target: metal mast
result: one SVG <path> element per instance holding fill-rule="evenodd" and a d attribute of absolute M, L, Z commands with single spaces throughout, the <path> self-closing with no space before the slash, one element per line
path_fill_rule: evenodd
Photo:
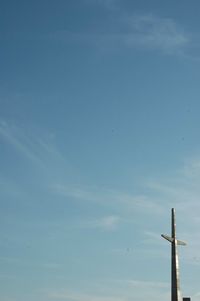
<path fill-rule="evenodd" d="M 186 243 L 182 241 L 176 239 L 176 225 L 175 214 L 175 210 L 173 207 L 171 210 L 171 237 L 163 234 L 161 236 L 167 240 L 171 243 L 171 301 L 182 301 L 181 293 L 180 288 L 179 268 L 178 252 L 177 247 L 179 245 L 186 245 Z"/>

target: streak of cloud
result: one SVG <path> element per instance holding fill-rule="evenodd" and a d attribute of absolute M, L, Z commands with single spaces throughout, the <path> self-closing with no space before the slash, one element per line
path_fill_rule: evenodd
<path fill-rule="evenodd" d="M 115 230 L 117 228 L 120 221 L 120 217 L 118 216 L 110 215 L 108 216 L 107 216 L 100 218 L 89 221 L 86 224 L 86 226 L 93 228 L 102 229 L 102 230 L 111 231 Z"/>
<path fill-rule="evenodd" d="M 93 5 L 97 5 L 105 7 L 107 9 L 112 10 L 116 8 L 117 4 L 120 1 L 116 0 L 85 0 L 87 4 Z"/>
<path fill-rule="evenodd" d="M 113 17 L 112 27 L 109 23 L 105 30 L 99 32 L 93 28 L 92 32 L 87 30 L 78 32 L 62 31 L 58 31 L 51 34 L 51 38 L 58 39 L 61 41 L 80 43 L 87 43 L 92 46 L 95 46 L 96 50 L 105 53 L 108 51 L 115 52 L 124 49 L 130 49 L 135 50 L 139 49 L 145 51 L 156 51 L 166 55 L 175 55 L 186 56 L 188 49 L 192 45 L 191 35 L 187 32 L 171 18 L 165 18 L 150 14 L 134 14 L 128 13 L 124 14 L 120 13 Z"/>
<path fill-rule="evenodd" d="M 188 45 L 189 41 L 189 37 L 172 19 L 168 18 L 164 18 L 158 17 L 152 14 L 144 14 L 142 15 L 134 15 L 125 19 L 129 33 L 125 34 L 124 40 L 126 44 L 130 47 L 140 47 L 145 49 L 158 50 L 166 54 L 179 54 Z"/>

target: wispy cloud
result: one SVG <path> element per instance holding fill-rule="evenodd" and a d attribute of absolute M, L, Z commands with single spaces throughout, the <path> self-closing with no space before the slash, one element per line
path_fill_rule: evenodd
<path fill-rule="evenodd" d="M 69 179 L 69 173 L 72 179 L 73 172 L 79 173 L 75 169 L 67 159 L 67 156 L 63 156 L 61 152 L 57 147 L 55 141 L 53 133 L 43 130 L 39 128 L 31 128 L 6 121 L 0 119 L 0 137 L 1 141 L 9 146 L 11 150 L 17 154 L 20 162 L 21 158 L 26 163 L 30 163 L 28 166 L 38 172 L 40 180 L 45 181 L 45 184 L 50 183 L 52 179 L 61 178 L 63 179 L 63 172 L 65 175 L 65 179 Z M 2 180 L 0 177 L 0 186 L 2 181 L 6 181 L 2 176 Z M 66 173 L 66 169 L 68 170 L 68 174 Z"/>
<path fill-rule="evenodd" d="M 126 18 L 124 22 L 127 23 L 127 28 L 129 32 L 125 34 L 124 38 L 124 42 L 130 47 L 140 47 L 146 49 L 159 50 L 166 54 L 178 54 L 182 52 L 189 43 L 190 41 L 188 34 L 185 33 L 183 29 L 180 28 L 173 19 L 167 18 L 163 18 L 156 16 L 152 14 L 145 14 L 141 15 L 135 15 Z"/>
<path fill-rule="evenodd" d="M 185 161 L 183 165 L 179 170 L 173 171 L 169 177 L 164 177 L 159 179 L 155 179 L 147 181 L 146 184 L 155 194 L 158 197 L 167 199 L 169 205 L 173 205 L 178 207 L 179 212 L 188 216 L 194 225 L 195 223 L 200 221 L 197 215 L 197 211 L 200 207 L 199 200 L 200 186 L 199 188 L 200 172 L 200 166 L 199 162 L 200 162 L 199 158 L 193 158 Z"/>
<path fill-rule="evenodd" d="M 35 148 L 34 148 L 32 143 L 28 136 L 25 136 L 23 132 L 19 130 L 19 128 L 14 125 L 9 124 L 5 121 L 1 120 L 0 123 L 0 136 L 2 137 L 20 153 L 32 161 L 41 164 L 43 163 L 34 151 Z"/>
<path fill-rule="evenodd" d="M 157 301 L 158 300 L 167 300 L 169 297 L 168 289 L 169 291 L 169 284 L 164 282 L 160 282 L 158 281 L 152 282 L 136 280 L 118 280 L 114 279 L 112 280 L 107 280 L 107 285 L 103 285 L 103 292 L 89 293 L 73 292 L 69 290 L 51 291 L 47 293 L 49 300 L 61 300 L 84 301 L 130 301 L 132 300 L 137 301 L 137 300 L 141 301 L 148 297 L 153 298 Z"/>
<path fill-rule="evenodd" d="M 0 120 L 0 138 L 4 140 L 9 145 L 20 155 L 24 158 L 37 165 L 37 167 L 45 168 L 51 160 L 51 159 L 55 159 L 60 161 L 64 159 L 61 154 L 54 145 L 51 141 L 53 141 L 53 135 L 50 133 L 45 133 L 41 131 L 41 129 L 37 130 L 28 128 L 24 126 L 18 126 L 14 123 L 8 122 L 4 120 Z"/>
<path fill-rule="evenodd" d="M 145 237 L 145 240 L 144 238 L 143 243 L 148 244 L 159 245 L 159 247 L 162 243 L 160 235 L 158 233 L 150 231 L 145 231 L 144 233 Z"/>
<path fill-rule="evenodd" d="M 178 226 L 178 236 L 182 239 L 188 242 L 187 252 L 185 250 L 185 263 L 200 265 L 200 258 L 198 252 L 199 248 L 198 229 L 200 225 L 200 220 L 199 216 L 200 206 L 199 200 L 200 190 L 199 184 L 200 178 L 200 161 L 198 157 L 192 159 L 183 161 L 183 165 L 177 170 L 173 170 L 169 176 L 163 176 L 159 178 L 146 179 L 143 183 L 140 183 L 142 195 L 126 193 L 121 191 L 107 190 L 96 187 L 73 186 L 72 188 L 66 185 L 61 184 L 54 186 L 54 192 L 63 196 L 69 199 L 69 197 L 86 202 L 95 202 L 99 204 L 109 205 L 109 211 L 112 207 L 118 215 L 108 216 L 101 219 L 94 219 L 87 224 L 93 227 L 108 227 L 119 226 L 126 222 L 138 222 L 142 223 L 143 233 L 142 243 L 151 245 L 151 249 L 145 253 L 145 250 L 142 251 L 145 258 L 155 256 L 162 258 L 168 255 L 163 249 L 161 236 L 159 235 L 163 232 L 167 234 L 171 229 L 161 228 L 159 232 L 155 232 L 155 225 L 159 225 L 164 220 L 170 224 L 170 208 L 175 207 L 177 212 Z M 148 215 L 148 224 L 144 219 L 137 218 L 138 216 L 143 217 Z M 154 230 L 148 227 L 152 223 Z"/>
<path fill-rule="evenodd" d="M 111 216 L 107 216 L 100 218 L 92 220 L 91 220 L 85 223 L 85 226 L 93 228 L 95 228 L 110 231 L 115 230 L 117 228 L 120 221 L 121 220 L 119 216 L 109 215 Z"/>
<path fill-rule="evenodd" d="M 57 270 L 61 268 L 62 267 L 61 264 L 60 264 L 53 262 L 44 262 L 34 261 L 22 258 L 23 257 L 9 257 L 1 256 L 0 259 L 0 264 L 5 263 L 8 265 L 26 267 L 33 267 L 37 266 L 38 271 L 39 270 L 48 269 Z M 16 277 L 18 276 L 14 275 L 7 276 L 5 274 L 5 277 L 9 277 L 18 278 Z M 0 277 L 4 277 L 3 273 Z"/>
<path fill-rule="evenodd" d="M 200 292 L 199 292 L 195 294 L 190 298 L 195 301 L 199 301 L 200 299 Z"/>
<path fill-rule="evenodd" d="M 168 282 L 150 281 L 133 280 L 128 280 L 127 283 L 132 286 L 135 287 L 144 289 L 145 287 L 146 289 L 153 288 L 169 288 L 169 286 L 170 286 Z"/>
<path fill-rule="evenodd" d="M 140 183 L 140 194 L 115 190 L 111 188 L 106 190 L 100 187 L 72 184 L 71 178 L 68 182 L 65 172 L 64 178 L 60 168 L 65 160 L 60 153 L 56 146 L 49 143 L 47 139 L 38 140 L 34 137 L 30 139 L 26 132 L 15 126 L 10 126 L 8 123 L 1 121 L 0 126 L 0 136 L 4 139 L 18 152 L 30 160 L 39 164 L 46 160 L 48 168 L 45 172 L 46 177 L 50 174 L 55 175 L 54 161 L 56 162 L 55 166 L 59 169 L 57 177 L 52 177 L 48 184 L 48 192 L 53 193 L 60 197 L 73 201 L 75 200 L 83 202 L 96 202 L 98 206 L 108 206 L 108 212 L 101 217 L 94 217 L 86 221 L 82 220 L 85 227 L 90 227 L 108 230 L 115 230 L 123 224 L 127 222 L 138 222 L 142 223 L 144 234 L 143 242 L 154 244 L 156 249 L 158 242 L 157 234 L 151 229 L 146 230 L 147 224 L 143 218 L 141 222 L 141 216 L 148 216 L 151 220 L 159 224 L 162 218 L 169 219 L 170 208 L 173 207 L 177 208 L 178 218 L 181 225 L 180 230 L 180 238 L 189 242 L 189 250 L 186 256 L 188 263 L 199 264 L 199 256 L 197 251 L 200 247 L 199 243 L 197 230 L 200 225 L 200 220 L 199 216 L 200 206 L 199 200 L 200 190 L 199 184 L 200 178 L 200 160 L 198 157 L 183 161 L 182 167 L 178 170 L 173 170 L 170 176 L 163 176 L 159 178 L 152 178 Z M 168 230 L 162 229 L 163 233 Z M 0 183 L 4 183 L 2 178 Z"/>
<path fill-rule="evenodd" d="M 5 296 L 2 297 L 4 301 L 17 301 L 17 299 Z"/>
<path fill-rule="evenodd" d="M 48 294 L 48 297 L 51 301 L 51 299 L 56 300 L 64 300 L 81 301 L 125 301 L 126 299 L 122 297 L 123 298 L 112 296 L 105 296 L 85 294 L 81 294 L 62 291 L 60 292 L 52 292 Z"/>
<path fill-rule="evenodd" d="M 85 0 L 85 1 L 87 4 L 98 5 L 105 7 L 105 8 L 110 10 L 110 9 L 112 10 L 116 8 L 117 6 L 117 2 L 118 4 L 119 0 Z"/>
<path fill-rule="evenodd" d="M 176 21 L 171 18 L 165 18 L 149 13 L 139 14 L 134 14 L 128 13 L 124 14 L 117 12 L 119 13 L 112 17 L 112 23 L 108 23 L 106 30 L 101 30 L 93 28 L 92 32 L 90 31 L 71 32 L 67 31 L 58 31 L 50 36 L 64 41 L 83 42 L 93 45 L 100 51 L 119 51 L 122 49 L 130 49 L 135 50 L 137 49 L 147 51 L 156 51 L 168 55 L 181 55 L 185 56 L 193 43 L 192 39 L 192 35 L 185 31 Z"/>
<path fill-rule="evenodd" d="M 90 201 L 100 203 L 107 203 L 108 205 L 112 204 L 116 205 L 116 204 L 124 206 L 124 208 L 140 211 L 154 213 L 162 213 L 162 205 L 155 200 L 151 200 L 148 196 L 144 195 L 134 195 L 120 191 L 109 189 L 103 189 L 99 187 L 88 186 L 80 185 L 56 184 L 51 188 L 55 193 L 67 198 L 68 197 L 74 198 L 80 200 Z"/>

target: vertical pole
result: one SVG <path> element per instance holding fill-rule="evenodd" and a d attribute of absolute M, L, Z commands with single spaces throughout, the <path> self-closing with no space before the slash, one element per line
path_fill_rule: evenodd
<path fill-rule="evenodd" d="M 179 278 L 179 267 L 178 256 L 177 247 L 176 230 L 175 211 L 174 207 L 173 209 L 172 207 L 172 231 L 171 235 L 172 239 L 171 248 L 171 283 L 171 301 L 181 301 L 180 293 Z"/>

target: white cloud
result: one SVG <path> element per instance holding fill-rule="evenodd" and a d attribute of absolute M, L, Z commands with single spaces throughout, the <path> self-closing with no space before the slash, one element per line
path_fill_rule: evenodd
<path fill-rule="evenodd" d="M 49 141 L 53 141 L 53 137 L 52 133 L 45 133 L 40 130 L 36 131 L 32 128 L 32 134 L 30 129 L 20 126 L 15 125 L 3 120 L 0 120 L 0 137 L 2 138 L 16 150 L 17 152 L 31 161 L 42 167 L 44 164 L 45 158 L 53 157 L 57 159 L 62 160 L 63 158 L 54 145 Z"/>
<path fill-rule="evenodd" d="M 1 297 L 3 298 L 3 301 L 17 301 L 17 299 L 5 296 Z"/>
<path fill-rule="evenodd" d="M 1 120 L 0 123 L 0 136 L 2 137 L 10 144 L 19 152 L 31 160 L 37 163 L 42 164 L 42 163 L 38 157 L 34 152 L 32 147 L 32 143 L 28 137 L 24 135 L 24 133 L 18 128 L 14 125 L 11 126 L 11 125 L 6 122 Z"/>
<path fill-rule="evenodd" d="M 131 286 L 144 289 L 154 288 L 158 289 L 159 288 L 169 288 L 169 286 L 170 286 L 168 282 L 150 281 L 133 280 L 129 280 L 128 282 Z"/>
<path fill-rule="evenodd" d="M 167 301 L 169 297 L 169 284 L 162 282 L 152 282 L 136 280 L 119 280 L 113 279 L 111 280 L 106 280 L 107 286 L 106 284 L 99 290 L 102 292 L 84 293 L 74 292 L 65 290 L 55 291 L 51 291 L 47 294 L 49 300 L 54 300 L 81 301 L 141 301 L 145 301 L 148 297 L 156 301 L 161 300 Z"/>
<path fill-rule="evenodd" d="M 99 27 L 95 28 L 95 26 L 92 31 L 82 31 L 78 32 L 60 31 L 51 34 L 50 38 L 55 38 L 64 41 L 80 43 L 85 42 L 94 46 L 101 52 L 105 53 L 107 51 L 119 51 L 122 49 L 140 49 L 148 51 L 157 51 L 169 55 L 181 55 L 185 57 L 189 49 L 193 43 L 192 39 L 192 35 L 188 33 L 171 18 L 160 17 L 152 14 L 134 14 L 128 13 L 124 14 L 119 12 L 117 14 L 112 16 L 112 23 L 107 21 L 106 29 L 99 31 Z M 114 2 L 106 2 L 106 0 L 100 2 L 110 6 L 115 6 Z"/>
<path fill-rule="evenodd" d="M 129 33 L 125 35 L 125 42 L 131 47 L 139 46 L 139 47 L 156 50 L 159 50 L 167 54 L 171 54 L 178 53 L 184 49 L 184 47 L 188 45 L 189 41 L 189 37 L 172 19 L 168 18 L 161 18 L 151 14 L 144 15 L 133 15 L 132 17 L 128 17 L 126 20 L 128 27 Z"/>
<path fill-rule="evenodd" d="M 172 171 L 170 175 L 152 179 L 147 179 L 141 186 L 141 190 L 148 191 L 142 195 L 123 193 L 125 192 L 110 190 L 103 190 L 97 187 L 74 186 L 73 189 L 64 185 L 54 188 L 56 193 L 60 194 L 68 198 L 72 196 L 78 200 L 85 201 L 91 201 L 108 205 L 109 209 L 113 208 L 118 211 L 117 215 L 112 215 L 97 219 L 92 220 L 86 223 L 89 227 L 96 227 L 108 229 L 119 226 L 123 221 L 123 224 L 129 222 L 134 223 L 139 221 L 142 228 L 143 234 L 142 243 L 150 246 L 152 250 L 141 250 L 143 258 L 164 258 L 168 258 L 169 255 L 165 248 L 160 235 L 162 233 L 170 234 L 170 208 L 176 207 L 178 238 L 185 241 L 189 244 L 185 249 L 183 254 L 185 263 L 193 265 L 200 265 L 200 257 L 198 253 L 200 246 L 198 229 L 200 225 L 200 216 L 199 218 L 200 206 L 199 198 L 200 192 L 200 162 L 199 158 L 194 158 L 189 160 L 184 161 L 182 167 L 178 170 Z M 160 229 L 155 232 L 155 225 L 159 225 L 164 223 L 169 224 L 169 227 Z M 144 218 L 148 213 L 148 221 Z"/>
<path fill-rule="evenodd" d="M 75 185 L 63 184 L 58 183 L 54 185 L 53 190 L 56 193 L 60 195 L 65 197 L 69 197 L 76 198 L 82 200 L 95 201 L 99 200 L 99 194 L 95 192 L 95 190 L 91 187 L 84 187 L 79 185 Z"/>
<path fill-rule="evenodd" d="M 157 213 L 162 213 L 162 205 L 155 200 L 151 200 L 148 196 L 144 195 L 133 195 L 119 191 L 110 189 L 101 189 L 101 187 L 88 186 L 80 185 L 74 185 L 62 184 L 56 183 L 52 188 L 53 192 L 57 194 L 67 198 L 71 197 L 80 200 L 84 201 L 88 201 L 100 203 L 107 203 L 108 205 L 112 204 L 114 205 L 123 206 L 123 208 L 127 208 L 132 211 L 134 210 L 152 213 L 152 212 Z"/>
<path fill-rule="evenodd" d="M 61 268 L 61 264 L 53 263 L 44 263 L 43 262 L 42 267 L 49 269 L 56 270 Z"/>
<path fill-rule="evenodd" d="M 107 9 L 111 9 L 111 10 L 115 9 L 117 4 L 118 0 L 85 0 L 86 2 L 86 3 L 94 5 L 100 5 L 106 8 Z"/>
<path fill-rule="evenodd" d="M 51 270 L 60 269 L 62 265 L 54 262 L 44 262 L 34 261 L 18 257 L 7 257 L 1 256 L 0 259 L 0 263 L 6 262 L 7 265 L 29 267 L 33 267 L 37 266 L 37 269 L 53 269 Z M 16 278 L 18 276 L 14 275 L 10 275 L 7 277 L 12 277 Z M 0 277 L 3 277 L 1 274 Z"/>
<path fill-rule="evenodd" d="M 199 301 L 200 299 L 200 292 L 197 293 L 190 298 L 195 301 Z"/>
<path fill-rule="evenodd" d="M 35 127 L 31 128 L 20 125 L 12 124 L 10 122 L 4 121 L 0 119 L 0 140 L 9 146 L 11 150 L 18 155 L 19 161 L 23 159 L 25 163 L 30 170 L 38 173 L 38 179 L 40 179 L 40 183 L 47 185 L 54 179 L 61 178 L 63 179 L 63 173 L 66 179 L 72 178 L 72 174 L 77 174 L 80 172 L 76 169 L 75 169 L 67 159 L 58 149 L 55 143 L 54 136 L 51 132 L 45 131 Z M 9 186 L 9 181 L 3 177 L 0 177 L 0 187 L 2 182 L 7 182 Z M 66 168 L 69 171 L 66 174 Z M 12 188 L 10 184 L 10 191 Z M 18 161 L 15 162 L 18 164 Z"/>
<path fill-rule="evenodd" d="M 86 223 L 86 226 L 94 228 L 97 228 L 105 230 L 115 230 L 117 227 L 120 221 L 121 220 L 119 216 L 109 215 L 111 216 L 106 216 L 101 218 L 92 220 Z"/>
<path fill-rule="evenodd" d="M 145 231 L 144 236 L 145 234 L 145 240 L 144 238 L 143 243 L 147 244 L 160 245 L 162 244 L 161 236 L 158 233 L 150 231 Z"/>
<path fill-rule="evenodd" d="M 150 180 L 146 182 L 147 187 L 151 189 L 157 197 L 163 198 L 168 200 L 168 204 L 172 206 L 174 204 L 178 209 L 181 214 L 185 214 L 188 218 L 186 222 L 189 220 L 192 221 L 192 224 L 196 224 L 194 222 L 199 220 L 197 213 L 200 208 L 199 198 L 200 190 L 199 182 L 200 180 L 200 169 L 199 158 L 194 158 L 191 160 L 186 160 L 183 166 L 180 170 L 176 171 L 172 171 L 171 175 L 169 177 L 165 177 L 158 179 Z"/>
<path fill-rule="evenodd" d="M 62 291 L 60 292 L 52 292 L 48 294 L 49 299 L 57 300 L 61 300 L 80 301 L 124 301 L 127 299 L 123 298 L 110 296 L 105 296 L 85 294 L 72 293 L 70 292 Z"/>

